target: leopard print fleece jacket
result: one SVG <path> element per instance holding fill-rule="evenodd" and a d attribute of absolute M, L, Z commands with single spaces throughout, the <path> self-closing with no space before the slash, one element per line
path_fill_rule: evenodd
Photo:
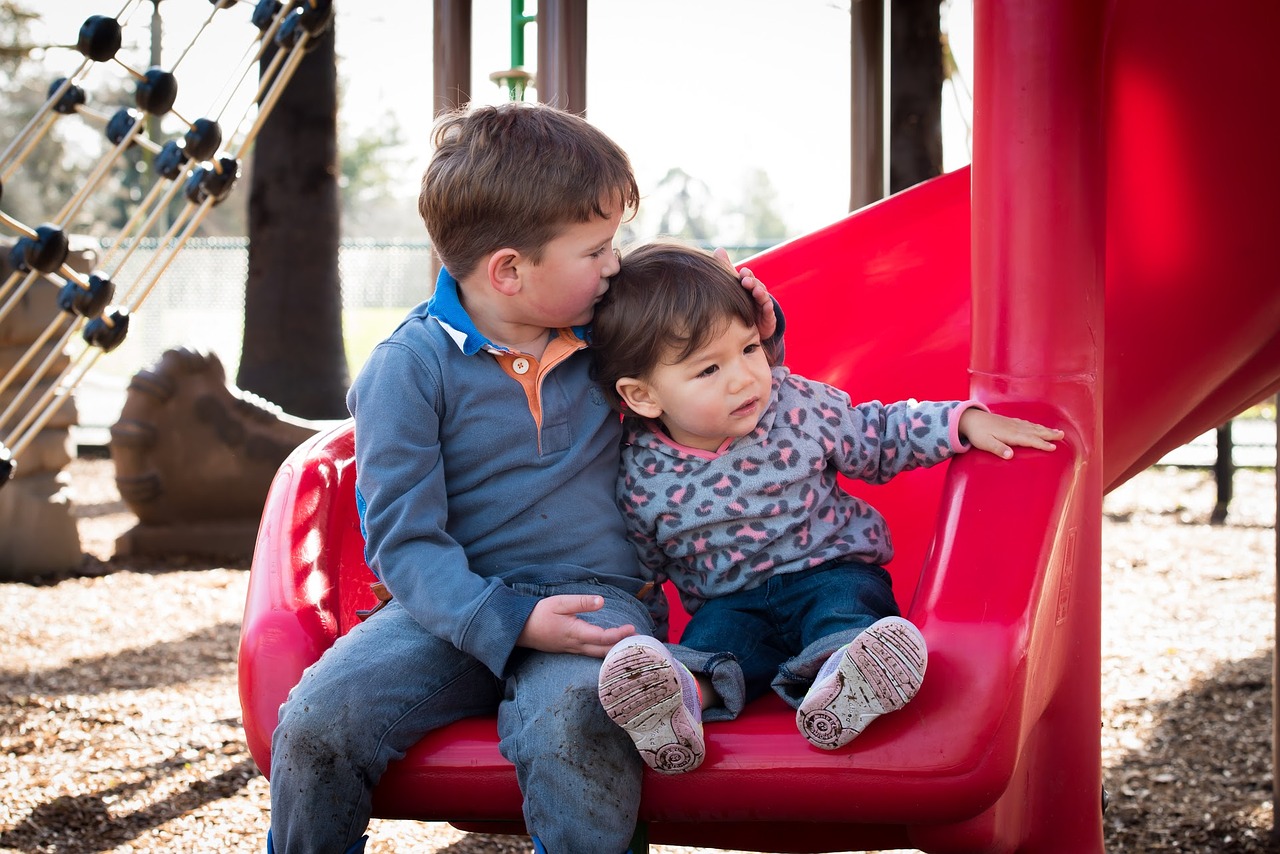
<path fill-rule="evenodd" d="M 617 498 L 646 571 L 654 581 L 673 580 L 686 610 L 691 614 L 707 599 L 758 586 L 773 575 L 805 570 L 835 559 L 882 564 L 894 555 L 884 517 L 868 503 L 845 492 L 837 483 L 838 473 L 872 483 L 884 483 L 901 472 L 937 464 L 969 448 L 957 433 L 960 414 L 969 407 L 986 408 L 973 401 L 868 403 L 855 404 L 840 389 L 798 376 L 781 367 L 774 369 L 771 401 L 752 434 L 727 441 L 716 453 L 676 445 L 655 422 L 632 422 L 624 442 Z"/>

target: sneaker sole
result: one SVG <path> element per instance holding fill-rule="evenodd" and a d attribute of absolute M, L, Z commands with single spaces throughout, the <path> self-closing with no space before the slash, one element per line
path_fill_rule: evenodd
<path fill-rule="evenodd" d="M 646 765 L 662 774 L 679 774 L 696 769 L 705 758 L 705 745 L 700 725 L 684 706 L 680 680 L 671 663 L 652 647 L 633 645 L 610 652 L 603 663 L 599 679 L 599 696 L 607 714 L 632 738 Z"/>
<path fill-rule="evenodd" d="M 848 744 L 879 716 L 902 708 L 916 695 L 922 683 L 927 663 L 927 648 L 917 628 L 907 621 L 896 617 L 883 619 L 867 629 L 850 644 L 827 685 L 811 691 L 797 711 L 797 727 L 811 744 L 821 749 L 834 750 Z"/>

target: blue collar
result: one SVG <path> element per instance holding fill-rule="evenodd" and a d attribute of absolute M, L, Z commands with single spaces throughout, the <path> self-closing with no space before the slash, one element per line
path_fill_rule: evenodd
<path fill-rule="evenodd" d="M 428 314 L 439 322 L 465 355 L 473 355 L 485 348 L 502 351 L 507 349 L 494 344 L 477 329 L 461 303 L 458 292 L 458 282 L 443 266 L 439 274 L 434 292 L 427 305 Z M 574 326 L 572 331 L 580 339 L 586 341 L 588 326 Z"/>
<path fill-rule="evenodd" d="M 478 331 L 460 301 L 457 281 L 447 270 L 442 267 L 439 274 L 434 292 L 427 305 L 428 314 L 438 320 L 465 355 L 473 355 L 486 346 L 492 346 L 488 339 Z"/>

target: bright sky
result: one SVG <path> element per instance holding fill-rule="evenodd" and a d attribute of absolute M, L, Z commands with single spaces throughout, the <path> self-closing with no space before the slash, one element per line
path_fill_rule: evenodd
<path fill-rule="evenodd" d="M 731 202 L 741 196 L 744 178 L 754 169 L 765 169 L 777 191 L 782 215 L 793 233 L 803 233 L 838 219 L 847 211 L 849 191 L 849 0 L 649 0 L 642 4 L 594 0 L 588 14 L 588 118 L 616 139 L 630 154 L 645 194 L 674 166 L 707 183 L 713 196 Z M 335 1 L 343 122 L 352 127 L 372 127 L 390 113 L 410 143 L 405 190 L 413 193 L 427 159 L 432 99 L 432 4 L 427 0 Z M 213 20 L 178 66 L 179 95 L 176 110 L 189 120 L 209 113 L 225 94 L 257 32 L 248 21 L 254 2 L 216 12 L 208 0 L 158 0 L 166 34 L 161 65 L 170 68 L 210 16 Z M 59 0 L 47 14 L 54 29 L 45 36 L 53 43 L 73 43 L 83 20 L 93 14 L 115 15 L 131 7 L 123 56 L 139 70 L 147 67 L 152 0 Z M 473 3 L 473 98 L 494 103 L 507 97 L 488 74 L 510 67 L 510 2 L 479 0 Z M 961 68 L 968 66 L 970 0 L 948 0 L 943 19 Z M 950 89 L 944 92 L 946 169 L 969 162 Z M 75 51 L 51 51 L 47 61 L 70 70 L 81 58 Z M 526 36 L 526 64 L 536 66 L 536 31 L 530 26 Z M 239 117 L 240 105 L 227 118 Z"/>

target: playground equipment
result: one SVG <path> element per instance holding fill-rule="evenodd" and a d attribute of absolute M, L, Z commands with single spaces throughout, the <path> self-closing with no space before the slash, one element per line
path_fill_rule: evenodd
<path fill-rule="evenodd" d="M 84 58 L 71 74 L 53 81 L 43 105 L 0 154 L 0 185 L 14 175 L 57 121 L 71 114 L 101 126 L 111 146 L 91 171 L 79 191 L 48 222 L 32 227 L 0 212 L 0 224 L 17 237 L 7 257 L 11 271 L 0 284 L 0 326 L 20 309 L 29 314 L 33 288 L 58 287 L 57 305 L 60 309 L 16 358 L 0 361 L 0 488 L 13 476 L 16 465 L 52 419 L 69 405 L 70 396 L 100 356 L 118 346 L 126 337 L 132 317 L 155 287 L 171 261 L 214 206 L 226 198 L 238 177 L 241 154 L 251 143 L 305 53 L 308 43 L 328 28 L 333 12 L 331 2 L 259 0 L 248 17 L 256 35 L 235 67 L 213 116 L 187 120 L 175 111 L 179 88 L 177 71 L 197 38 L 216 16 L 239 5 L 233 0 L 214 1 L 209 17 L 171 68 L 131 69 L 118 58 L 129 19 L 151 6 L 144 0 L 127 0 L 117 16 L 93 15 L 82 24 L 74 47 Z M 90 197 L 106 188 L 113 168 L 118 168 L 126 151 L 135 147 L 151 155 L 150 184 L 142 200 L 92 272 L 78 271 L 68 261 L 70 228 Z M 94 70 L 110 63 L 120 67 L 134 79 L 134 107 L 122 106 L 110 115 L 90 107 L 84 83 Z M 126 282 L 121 275 L 143 237 L 157 236 L 160 250 Z M 182 135 L 162 142 L 145 134 L 143 126 L 164 116 L 175 116 L 184 128 Z M 244 110 L 224 144 L 223 120 L 232 106 Z M 23 529 L 17 513 L 6 516 L 6 534 L 14 539 Z M 251 86 L 244 85 L 270 48 L 276 51 Z M 179 193 L 186 202 L 169 224 L 163 220 Z"/>
<path fill-rule="evenodd" d="M 1211 22 L 1193 6 L 1145 0 L 977 1 L 974 165 L 862 211 L 749 261 L 787 309 L 789 365 L 865 399 L 980 397 L 997 410 L 1064 427 L 1068 438 L 1055 454 L 1021 453 L 1009 464 L 972 454 L 874 489 L 899 545 L 891 568 L 902 607 L 930 642 L 930 673 L 908 709 L 879 721 L 845 750 L 828 753 L 808 748 L 781 702 L 763 698 L 732 723 L 707 727 L 707 760 L 686 776 L 647 775 L 640 817 L 653 841 L 784 852 L 914 847 L 932 851 L 1102 851 L 1099 723 L 1101 495 L 1173 448 L 1280 389 L 1280 297 L 1265 249 L 1273 239 L 1280 173 L 1271 161 L 1265 104 L 1277 81 L 1267 57 L 1280 6 L 1241 3 Z M 273 484 L 259 536 L 241 640 L 239 684 L 247 738 L 256 761 L 266 771 L 278 707 L 303 670 L 345 631 L 371 597 L 353 500 L 353 438 L 349 425 L 318 435 L 289 457 Z M 478 717 L 430 734 L 388 771 L 374 794 L 376 816 L 449 820 L 466 829 L 519 830 L 520 798 L 512 768 L 498 755 L 493 719 Z"/>

